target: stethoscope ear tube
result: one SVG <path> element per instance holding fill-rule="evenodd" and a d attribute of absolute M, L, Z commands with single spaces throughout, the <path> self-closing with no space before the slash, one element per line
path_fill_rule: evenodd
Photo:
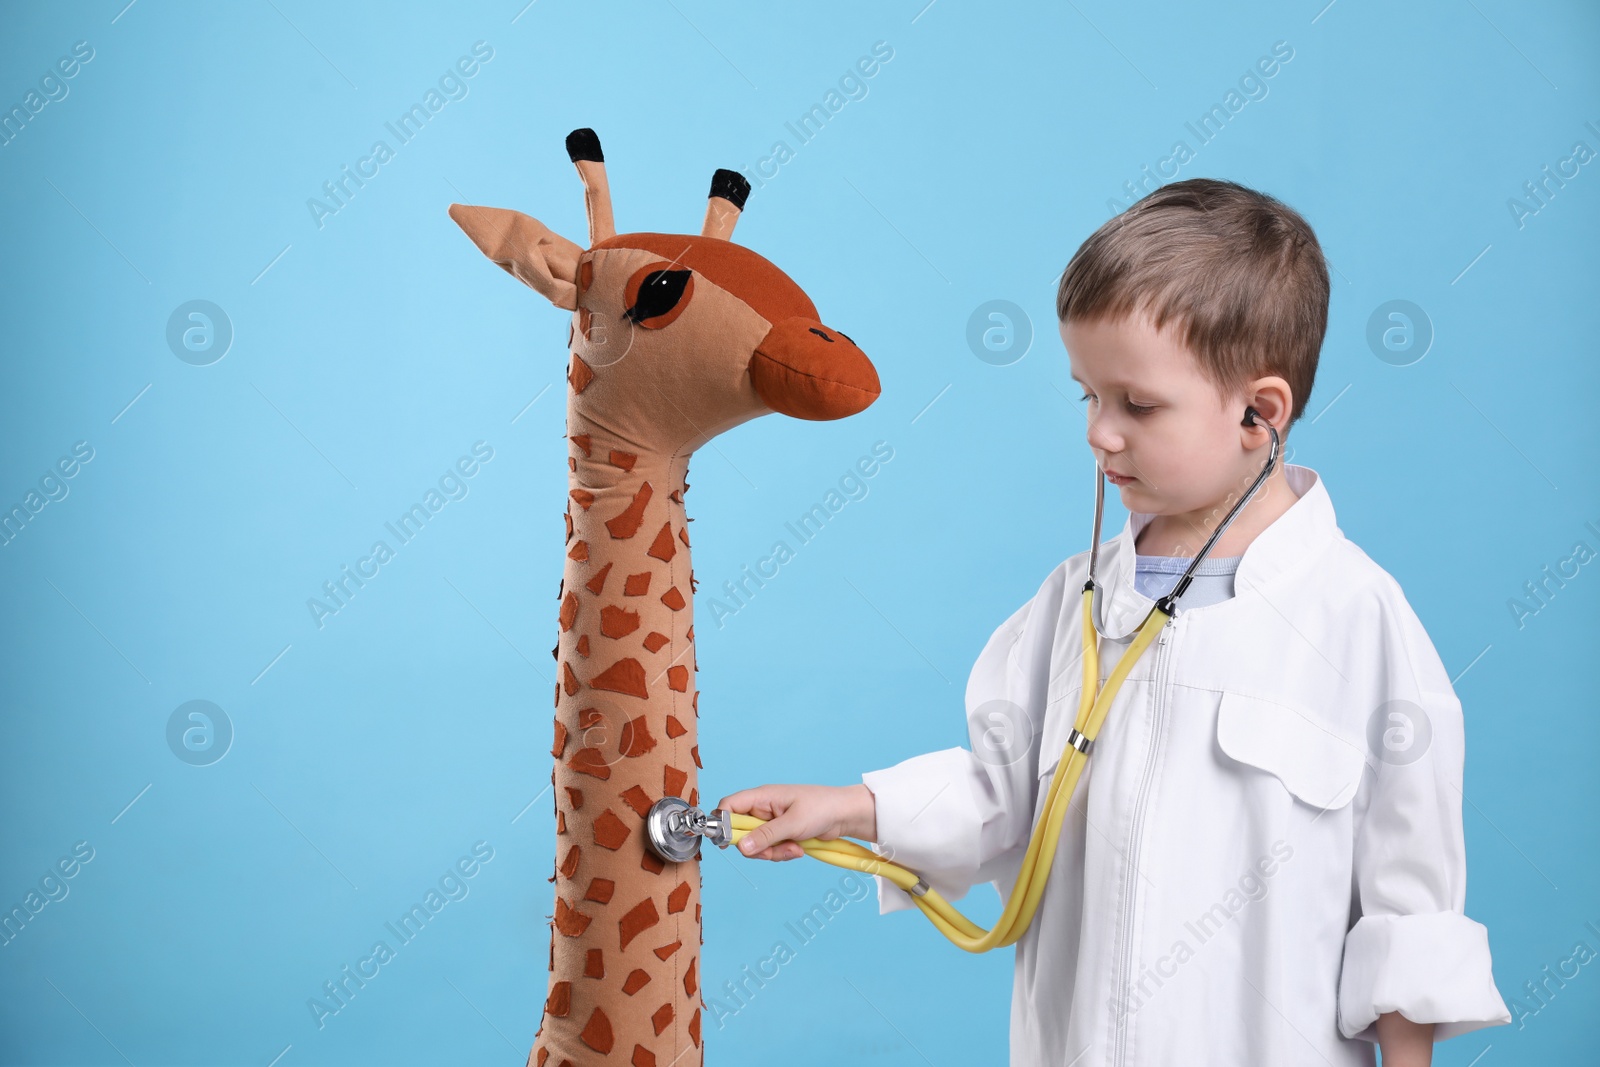
<path fill-rule="evenodd" d="M 1264 425 L 1271 437 L 1268 457 L 1247 491 L 1230 509 L 1190 562 L 1169 594 L 1157 601 L 1157 607 L 1170 617 L 1177 615 L 1179 600 L 1191 583 L 1196 570 L 1242 509 L 1251 501 L 1277 465 L 1281 450 L 1281 438 L 1275 427 L 1257 413 L 1253 407 L 1246 407 L 1244 425 Z M 1094 632 L 1103 637 L 1113 637 L 1103 627 L 1100 607 L 1101 591 L 1097 581 L 1096 570 L 1103 518 L 1105 472 L 1096 462 L 1096 496 L 1092 535 L 1084 590 L 1092 596 L 1090 615 Z"/>

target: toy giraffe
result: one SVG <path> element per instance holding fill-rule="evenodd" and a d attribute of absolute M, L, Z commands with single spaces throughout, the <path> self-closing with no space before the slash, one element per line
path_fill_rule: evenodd
<path fill-rule="evenodd" d="M 529 1067 L 608 1064 L 650 1067 L 702 1063 L 700 871 L 697 862 L 666 863 L 647 847 L 644 820 L 654 802 L 667 795 L 698 804 L 697 704 L 690 546 L 684 502 L 689 456 L 718 434 L 771 410 L 810 420 L 836 419 L 862 411 L 879 395 L 873 364 L 847 336 L 823 325 L 805 292 L 772 263 L 729 240 L 750 188 L 734 170 L 716 170 L 701 234 L 615 233 L 603 157 L 595 132 L 580 128 L 565 141 L 584 186 L 589 238 L 587 251 L 520 212 L 452 203 L 449 214 L 490 260 L 573 315 L 568 341 L 566 562 L 560 587 L 552 779 L 555 804 L 556 858 L 548 991 Z"/>

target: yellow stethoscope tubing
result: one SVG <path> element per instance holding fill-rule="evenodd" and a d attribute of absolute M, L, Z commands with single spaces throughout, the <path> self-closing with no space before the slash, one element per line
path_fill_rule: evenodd
<path fill-rule="evenodd" d="M 987 931 L 964 916 L 934 888 L 912 896 L 912 900 L 947 939 L 967 952 L 980 953 L 1013 944 L 1026 932 L 1044 891 L 1069 803 L 1088 756 L 1069 741 L 1055 770 L 1046 796 L 1043 816 L 1035 823 L 1014 887 L 996 924 Z M 1092 744 L 1116 695 L 1138 658 L 1172 617 L 1159 606 L 1153 607 L 1104 684 L 1099 686 L 1099 656 L 1093 621 L 1093 585 L 1083 590 L 1083 658 L 1084 679 L 1075 729 Z M 923 880 L 918 874 L 846 838 L 829 839 L 809 838 L 798 842 L 807 855 L 836 866 L 883 877 L 908 893 Z M 730 814 L 733 843 L 766 821 L 747 814 Z"/>

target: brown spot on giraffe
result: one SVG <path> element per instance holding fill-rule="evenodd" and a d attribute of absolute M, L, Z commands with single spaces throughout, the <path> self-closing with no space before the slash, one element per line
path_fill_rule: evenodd
<path fill-rule="evenodd" d="M 591 688 L 611 691 L 641 698 L 648 697 L 644 669 L 637 659 L 630 657 L 624 657 L 591 679 L 589 683 Z M 574 690 L 568 689 L 569 695 Z"/>
<path fill-rule="evenodd" d="M 554 921 L 556 929 L 565 936 L 574 937 L 581 935 L 587 928 L 592 918 L 567 905 L 566 900 L 558 895 L 556 899 L 556 911 Z"/>
<path fill-rule="evenodd" d="M 640 616 L 638 612 L 606 604 L 601 610 L 601 632 L 604 636 L 615 639 L 620 639 L 635 631 L 640 626 Z"/>
<path fill-rule="evenodd" d="M 571 367 L 568 378 L 573 394 L 580 393 L 594 380 L 595 374 L 588 364 L 577 353 L 573 353 Z"/>
<path fill-rule="evenodd" d="M 593 1010 L 589 1020 L 580 1036 L 584 1043 L 596 1051 L 602 1053 L 608 1053 L 613 1049 L 614 1036 L 609 1019 L 603 1009 L 597 1006 Z"/>
<path fill-rule="evenodd" d="M 676 546 L 672 539 L 670 522 L 663 524 L 653 541 L 647 555 L 661 560 L 668 563 L 676 553 Z"/>
<path fill-rule="evenodd" d="M 841 418 L 861 410 L 878 395 L 877 375 L 853 341 L 824 326 L 805 292 L 770 262 L 729 239 L 749 186 L 733 171 L 718 172 L 701 234 L 616 233 L 598 138 L 582 129 L 569 136 L 569 153 L 584 183 L 589 232 L 585 248 L 518 212 L 456 204 L 449 214 L 494 264 L 572 315 L 568 335 L 566 415 L 568 486 L 561 504 L 564 563 L 559 600 L 552 790 L 558 853 L 545 1011 L 528 1062 L 536 1067 L 628 1062 L 633 1067 L 700 1067 L 703 1054 L 682 1055 L 699 1044 L 700 868 L 694 861 L 669 866 L 644 847 L 643 820 L 655 798 L 668 795 L 697 800 L 698 746 L 692 599 L 696 587 L 684 502 L 692 453 L 719 433 L 772 411 L 805 420 Z M 621 588 L 607 579 L 619 567 Z"/>
<path fill-rule="evenodd" d="M 613 811 L 607 809 L 598 816 L 593 825 L 593 833 L 595 842 L 603 847 L 614 851 L 622 847 L 632 832 Z"/>
<path fill-rule="evenodd" d="M 627 721 L 622 728 L 620 744 L 620 751 L 625 757 L 635 758 L 642 756 L 654 748 L 657 742 L 650 732 L 647 716 L 639 716 Z"/>
<path fill-rule="evenodd" d="M 606 760 L 605 754 L 595 747 L 586 747 L 575 752 L 572 758 L 566 762 L 566 766 L 579 773 L 591 775 L 602 780 L 609 779 L 611 774 L 611 765 Z"/>
<path fill-rule="evenodd" d="M 654 802 L 651 798 L 639 785 L 635 784 L 620 794 L 622 800 L 639 816 L 645 816 Z"/>
<path fill-rule="evenodd" d="M 652 489 L 649 481 L 644 481 L 639 486 L 627 508 L 615 517 L 607 521 L 605 526 L 613 539 L 630 539 L 637 531 L 643 520 L 645 508 L 652 496 Z"/>
<path fill-rule="evenodd" d="M 688 901 L 691 890 L 690 882 L 682 881 L 668 896 L 667 909 L 669 913 L 675 913 L 683 911 Z"/>
<path fill-rule="evenodd" d="M 626 949 L 630 941 L 645 930 L 657 924 L 660 920 L 653 898 L 647 896 L 622 916 L 618 923 L 619 928 L 620 948 Z"/>

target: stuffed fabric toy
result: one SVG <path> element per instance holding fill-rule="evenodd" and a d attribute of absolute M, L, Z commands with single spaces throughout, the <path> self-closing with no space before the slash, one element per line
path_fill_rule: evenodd
<path fill-rule="evenodd" d="M 566 559 L 560 585 L 552 774 L 556 843 L 548 993 L 528 1063 L 534 1067 L 615 1063 L 639 1067 L 702 1063 L 700 871 L 697 862 L 665 863 L 647 847 L 644 819 L 655 800 L 672 795 L 698 805 L 697 701 L 690 546 L 684 499 L 689 458 L 698 447 L 743 422 L 773 411 L 808 420 L 833 420 L 864 410 L 880 393 L 875 367 L 846 334 L 822 324 L 807 294 L 771 262 L 729 240 L 750 188 L 734 170 L 716 170 L 701 234 L 616 233 L 602 152 L 594 131 L 579 128 L 565 142 L 584 185 L 590 247 L 585 249 L 517 211 L 452 203 L 449 214 L 490 260 L 573 316 L 568 341 Z"/>

